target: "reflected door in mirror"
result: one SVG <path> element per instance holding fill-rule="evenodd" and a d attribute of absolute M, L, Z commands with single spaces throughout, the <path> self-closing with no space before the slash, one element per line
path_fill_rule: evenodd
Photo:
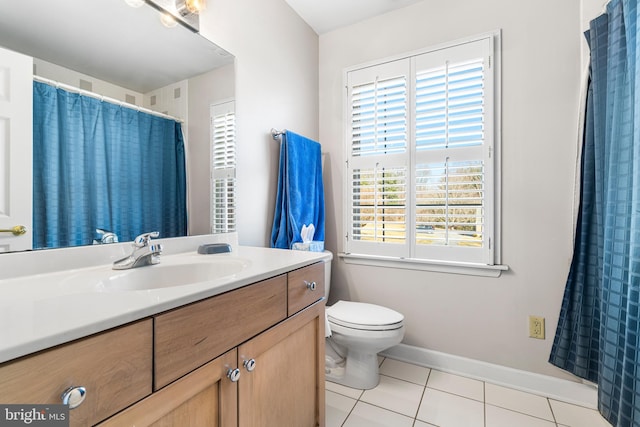
<path fill-rule="evenodd" d="M 31 231 L 32 182 L 31 168 L 32 154 L 32 58 L 0 47 L 0 231 L 0 252 L 31 249 L 32 236 Z M 26 232 L 21 234 L 12 232 L 16 226 L 24 226 Z"/>

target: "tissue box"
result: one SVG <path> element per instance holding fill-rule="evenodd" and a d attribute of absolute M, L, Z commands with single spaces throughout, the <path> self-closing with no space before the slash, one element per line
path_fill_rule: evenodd
<path fill-rule="evenodd" d="M 299 242 L 293 243 L 292 248 L 293 250 L 297 250 L 317 252 L 324 252 L 324 241 L 312 241 L 310 242 Z"/>

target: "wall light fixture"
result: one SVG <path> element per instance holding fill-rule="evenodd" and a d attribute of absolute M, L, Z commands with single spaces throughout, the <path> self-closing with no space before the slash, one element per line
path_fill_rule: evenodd
<path fill-rule="evenodd" d="M 125 3 L 132 7 L 137 8 L 138 8 L 144 5 L 145 4 L 145 0 L 125 0 Z"/>
<path fill-rule="evenodd" d="M 158 10 L 161 14 L 161 20 L 164 25 L 170 28 L 174 26 L 176 22 L 185 26 L 194 32 L 198 32 L 199 28 L 199 15 L 205 8 L 206 4 L 206 0 L 146 0 L 147 3 Z"/>

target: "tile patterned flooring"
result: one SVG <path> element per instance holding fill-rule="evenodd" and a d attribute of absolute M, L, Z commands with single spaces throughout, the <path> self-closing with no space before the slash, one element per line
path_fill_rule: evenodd
<path fill-rule="evenodd" d="M 377 388 L 364 391 L 346 387 L 326 381 L 326 427 L 545 427 L 612 427 L 595 410 L 492 384 L 386 358 L 381 359 L 380 371 L 381 379 Z"/>

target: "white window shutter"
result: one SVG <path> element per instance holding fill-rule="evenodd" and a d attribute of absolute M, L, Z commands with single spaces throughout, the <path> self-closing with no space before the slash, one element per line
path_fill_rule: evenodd
<path fill-rule="evenodd" d="M 392 59 L 347 72 L 347 159 L 345 221 L 346 225 L 345 252 L 353 254 L 447 262 L 494 264 L 495 201 L 494 126 L 494 101 L 495 74 L 492 63 L 495 33 L 448 46 L 425 51 L 399 59 Z"/>
<path fill-rule="evenodd" d="M 350 124 L 348 134 L 348 185 L 350 197 L 347 221 L 349 225 L 347 241 L 348 251 L 384 256 L 407 257 L 409 249 L 408 229 L 409 171 L 408 127 L 409 91 L 409 60 L 351 73 L 349 77 L 349 96 Z"/>
<path fill-rule="evenodd" d="M 493 169 L 489 146 L 493 144 L 493 137 L 486 125 L 494 120 L 486 100 L 492 98 L 493 78 L 488 62 L 492 46 L 488 38 L 414 57 L 415 81 L 415 140 L 414 177 L 415 199 L 414 204 L 415 236 L 413 254 L 416 258 L 491 264 L 493 259 L 489 241 L 493 227 L 487 227 L 493 216 L 493 206 L 490 195 Z"/>
<path fill-rule="evenodd" d="M 236 192 L 236 154 L 235 131 L 235 110 L 233 101 L 211 106 L 212 167 L 211 188 L 212 199 L 211 204 L 211 233 L 217 233 L 232 232 L 236 230 L 235 196 Z"/>

